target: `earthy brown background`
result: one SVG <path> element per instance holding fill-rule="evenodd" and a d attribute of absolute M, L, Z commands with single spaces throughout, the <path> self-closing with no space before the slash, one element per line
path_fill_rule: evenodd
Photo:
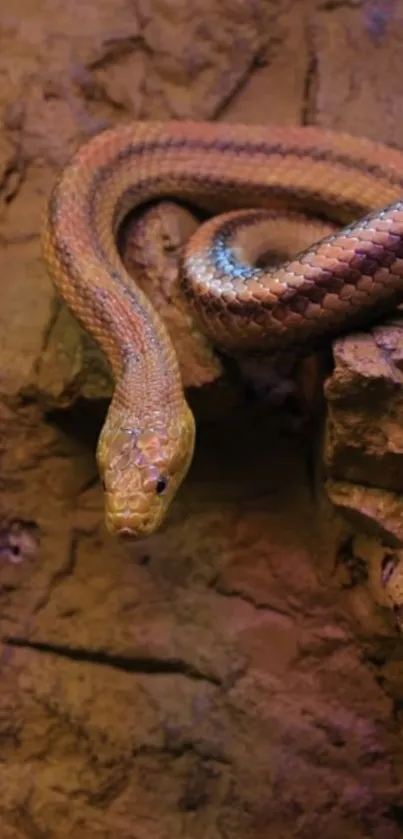
<path fill-rule="evenodd" d="M 324 437 L 331 499 L 354 514 L 346 521 L 315 486 L 304 437 L 264 402 L 248 403 L 239 384 L 229 383 L 218 361 L 197 335 L 190 347 L 175 308 L 166 308 L 188 385 L 206 385 L 191 394 L 200 425 L 196 462 L 163 532 L 130 548 L 106 536 L 93 451 L 109 385 L 94 349 L 84 343 L 64 311 L 55 311 L 52 290 L 40 259 L 39 220 L 55 174 L 78 144 L 104 127 L 129 118 L 215 118 L 225 121 L 316 123 L 403 145 L 403 3 L 398 0 L 316 0 L 99 0 L 95 2 L 15 0 L 0 15 L 0 242 L 1 248 L 0 359 L 0 605 L 2 652 L 0 703 L 0 839 L 172 839 L 340 838 L 393 839 L 403 836 L 402 642 L 382 584 L 382 561 L 398 562 L 402 542 L 402 445 L 401 330 L 399 322 L 335 344 L 336 369 L 327 384 L 328 422 L 316 425 L 316 457 L 320 465 Z M 169 214 L 156 218 L 156 265 L 168 280 L 175 275 L 175 252 L 189 219 L 180 224 Z M 156 289 L 155 299 L 166 300 L 166 288 Z"/>

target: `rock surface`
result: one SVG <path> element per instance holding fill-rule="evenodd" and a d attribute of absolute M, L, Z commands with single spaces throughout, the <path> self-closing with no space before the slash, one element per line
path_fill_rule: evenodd
<path fill-rule="evenodd" d="M 401 371 L 402 361 L 403 333 L 401 320 L 396 316 L 395 320 L 373 328 L 371 332 L 354 335 L 334 343 L 335 368 L 325 387 L 328 410 L 326 445 L 327 466 L 330 477 L 328 487 L 331 499 L 336 505 L 354 512 L 358 526 L 371 527 L 374 533 L 392 544 L 403 544 L 402 517 L 403 467 L 403 376 Z"/>
<path fill-rule="evenodd" d="M 78 144 L 104 127 L 129 118 L 215 118 L 228 121 L 300 123 L 310 121 L 399 144 L 403 18 L 397 2 L 326 2 L 279 0 L 239 3 L 234 0 L 120 2 L 32 4 L 18 0 L 0 15 L 1 116 L 0 171 L 1 318 L 0 427 L 1 485 L 0 564 L 1 689 L 0 696 L 0 838 L 23 839 L 50 835 L 68 839 L 162 839 L 167 836 L 188 839 L 288 839 L 295 837 L 399 839 L 403 830 L 401 721 L 403 645 L 397 626 L 401 587 L 401 321 L 397 318 L 333 345 L 334 368 L 325 386 L 326 406 L 310 429 L 313 447 L 287 414 L 265 399 L 248 400 L 243 377 L 233 376 L 182 317 L 180 301 L 172 294 L 177 248 L 194 223 L 189 216 L 159 209 L 155 216 L 155 296 L 176 339 L 184 377 L 199 423 L 197 454 L 184 491 L 178 497 L 164 531 L 131 547 L 106 536 L 94 451 L 112 382 L 98 353 L 55 301 L 39 255 L 39 219 L 56 172 Z M 312 397 L 321 367 L 312 359 L 302 386 Z M 140 253 L 131 238 L 125 254 L 132 267 Z M 325 453 L 328 500 L 319 469 Z"/>

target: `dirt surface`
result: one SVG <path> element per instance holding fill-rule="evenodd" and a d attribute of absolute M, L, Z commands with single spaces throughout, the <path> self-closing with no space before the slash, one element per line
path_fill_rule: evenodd
<path fill-rule="evenodd" d="M 179 246 L 195 225 L 191 216 L 161 207 L 153 218 L 155 284 L 150 294 L 165 311 L 199 427 L 195 463 L 161 533 L 130 546 L 106 535 L 94 450 L 112 385 L 101 357 L 55 300 L 41 260 L 39 241 L 40 216 L 58 169 L 81 142 L 103 128 L 133 118 L 198 118 L 257 123 L 315 123 L 401 145 L 403 9 L 398 0 L 335 2 L 206 0 L 203 4 L 174 0 L 39 3 L 17 0 L 0 15 L 0 235 L 2 282 L 0 314 L 0 616 L 1 640 L 0 743 L 0 839 L 164 839 L 292 839 L 340 839 L 397 839 L 403 835 L 402 674 L 403 643 L 389 598 L 396 593 L 402 546 L 402 330 L 400 317 L 334 344 L 332 358 L 311 359 L 301 374 L 300 388 L 315 408 L 308 423 L 300 422 L 285 384 L 265 370 L 230 371 L 188 321 L 174 290 Z M 125 255 L 135 275 L 142 263 L 138 240 L 128 240 Z"/>

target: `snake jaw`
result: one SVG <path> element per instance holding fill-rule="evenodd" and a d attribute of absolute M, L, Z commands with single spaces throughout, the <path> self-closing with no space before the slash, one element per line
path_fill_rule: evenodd
<path fill-rule="evenodd" d="M 130 536 L 134 538 L 150 535 L 161 527 L 173 499 L 189 468 L 193 453 L 195 432 L 193 416 L 185 402 L 185 409 L 180 422 L 164 428 L 149 426 L 142 432 L 128 426 L 117 428 L 107 421 L 99 439 L 97 454 L 98 465 L 105 493 L 106 523 L 108 531 L 116 535 Z"/>
<path fill-rule="evenodd" d="M 124 506 L 118 506 L 115 494 L 105 492 L 105 498 L 106 514 L 105 516 L 106 526 L 109 532 L 113 535 L 135 538 L 145 537 L 152 534 L 161 526 L 167 512 L 167 508 L 161 504 L 150 506 L 146 496 L 137 496 L 130 499 L 124 499 Z"/>

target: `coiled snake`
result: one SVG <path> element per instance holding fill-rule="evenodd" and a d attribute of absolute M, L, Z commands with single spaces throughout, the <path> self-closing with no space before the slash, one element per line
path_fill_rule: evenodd
<path fill-rule="evenodd" d="M 355 327 L 376 320 L 403 299 L 403 152 L 365 140 L 312 127 L 264 127 L 202 123 L 136 123 L 105 131 L 82 146 L 61 173 L 49 201 L 43 235 L 43 251 L 54 285 L 72 312 L 104 350 L 116 379 L 115 391 L 98 444 L 97 457 L 105 491 L 107 527 L 117 534 L 146 535 L 157 529 L 189 467 L 194 449 L 195 425 L 183 391 L 177 359 L 165 326 L 150 302 L 125 271 L 116 245 L 117 231 L 129 211 L 160 197 L 179 198 L 210 213 L 224 213 L 203 223 L 184 250 L 182 270 L 182 289 L 202 328 L 217 346 L 228 351 L 305 349 Z M 264 245 L 265 230 L 274 215 L 289 212 L 309 213 L 344 227 L 280 266 L 270 269 L 259 266 L 257 258 Z"/>

